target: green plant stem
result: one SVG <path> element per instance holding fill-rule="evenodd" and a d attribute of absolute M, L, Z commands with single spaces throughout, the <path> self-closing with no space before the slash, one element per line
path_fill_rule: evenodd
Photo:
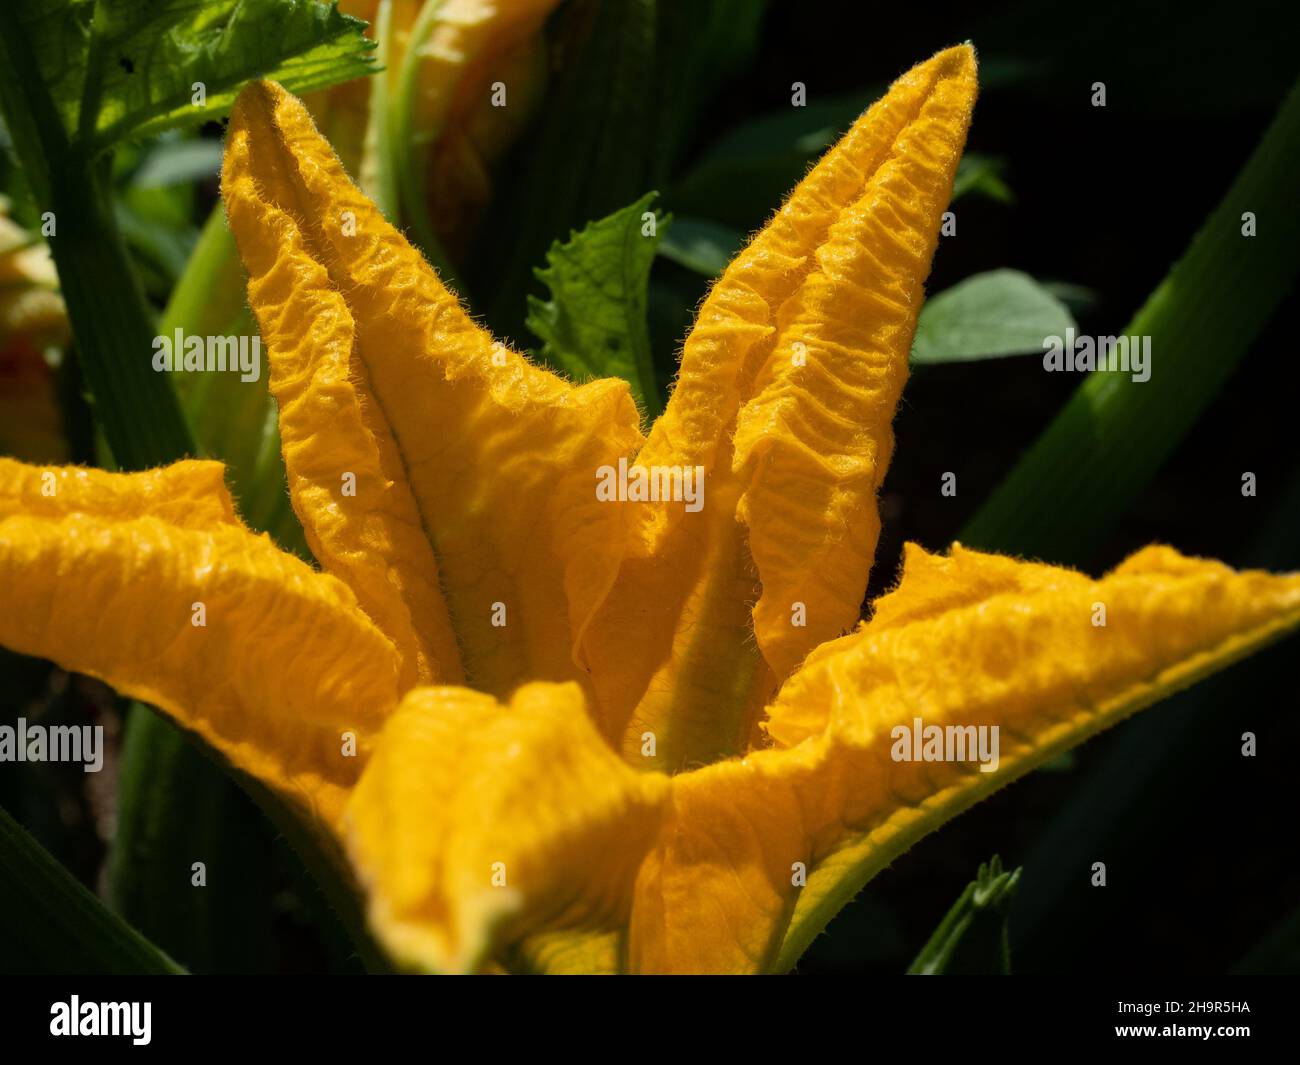
<path fill-rule="evenodd" d="M 223 945 L 214 938 L 233 923 L 249 931 L 249 919 L 264 920 L 254 903 L 264 904 L 270 871 L 256 839 L 264 827 L 241 822 L 241 808 L 247 810 L 240 788 L 256 805 L 305 870 L 320 899 L 304 897 L 303 902 L 319 919 L 336 920 L 367 971 L 388 972 L 388 961 L 367 930 L 359 890 L 338 842 L 322 827 L 308 823 L 256 779 L 234 768 L 228 761 L 145 704 L 132 703 L 123 753 L 119 827 L 109 865 L 110 893 L 115 908 L 174 951 L 190 950 L 209 970 L 253 965 L 258 944 Z M 197 901 L 189 880 L 190 860 L 205 860 L 211 883 Z M 247 884 L 234 883 L 233 877 L 246 878 Z M 259 897 L 247 898 L 250 888 Z"/>
<path fill-rule="evenodd" d="M 52 185 L 52 204 L 58 232 L 50 240 L 62 292 L 78 343 L 78 353 L 97 417 L 118 466 L 134 471 L 168 463 L 197 452 L 168 375 L 154 372 L 152 362 L 155 327 L 100 182 L 88 171 L 72 166 L 55 173 Z"/>
<path fill-rule="evenodd" d="M 1083 562 L 1153 476 L 1217 394 L 1294 283 L 1300 267 L 1300 213 L 1295 210 L 1295 191 L 1300 185 L 1300 86 L 1297 82 L 1253 155 L 1184 255 L 1121 334 L 1151 337 L 1150 380 L 1136 383 L 1128 374 L 1101 372 L 1091 375 L 974 517 L 959 538 L 969 545 L 1066 562 Z M 1254 214 L 1259 235 L 1243 236 L 1243 213 Z"/>
<path fill-rule="evenodd" d="M 179 729 L 142 703 L 130 704 L 119 768 L 117 823 L 106 872 L 107 897 L 112 909 L 195 973 L 265 972 L 273 964 L 272 917 L 267 901 L 276 884 L 270 828 L 226 774 Z M 202 887 L 192 883 L 192 863 L 202 862 L 207 873 Z M 242 929 L 242 935 L 230 936 L 230 928 Z"/>
<path fill-rule="evenodd" d="M 377 44 L 376 61 L 381 70 L 371 81 L 371 106 L 364 140 L 363 155 L 357 182 L 376 204 L 391 224 L 400 225 L 400 197 L 395 164 L 394 128 L 390 118 L 392 111 L 391 97 L 392 81 L 389 70 L 393 52 L 392 0 L 381 0 L 376 11 L 374 31 Z"/>
<path fill-rule="evenodd" d="M 909 975 L 934 975 L 951 973 L 1010 974 L 1011 966 L 1007 930 L 1008 911 L 1021 875 L 1020 869 L 1004 873 L 999 857 L 995 856 L 990 863 L 980 865 L 975 881 L 968 885 L 907 970 Z"/>
<path fill-rule="evenodd" d="M 144 974 L 184 974 L 184 970 L 110 911 L 71 875 L 4 811 L 0 809 L 0 954 L 10 971 L 38 969 L 49 973 Z"/>
<path fill-rule="evenodd" d="M 0 4 L 0 105 L 14 150 L 37 204 L 49 204 L 51 195 L 51 177 L 66 155 L 67 143 L 61 120 L 35 66 L 15 8 L 8 4 Z"/>

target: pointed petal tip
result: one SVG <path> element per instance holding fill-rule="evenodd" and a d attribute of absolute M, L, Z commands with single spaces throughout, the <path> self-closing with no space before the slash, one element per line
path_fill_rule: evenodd
<path fill-rule="evenodd" d="M 762 591 L 753 614 L 757 642 L 775 675 L 785 677 L 812 648 L 853 626 L 859 614 L 880 532 L 875 496 L 893 451 L 892 419 L 903 385 L 918 310 L 978 92 L 975 51 L 968 43 L 938 52 L 901 75 L 805 177 L 766 229 L 737 256 L 704 305 L 685 347 L 678 382 L 664 417 L 651 432 L 651 449 L 672 439 L 696 441 L 690 450 L 706 467 L 717 452 L 729 410 L 740 400 L 733 433 L 732 470 L 744 487 L 736 515 L 744 523 Z M 792 603 L 805 604 L 808 624 L 790 625 Z M 761 359 L 761 368 L 746 379 L 737 369 Z"/>
<path fill-rule="evenodd" d="M 247 83 L 237 96 L 232 108 L 226 135 L 223 162 L 223 178 L 233 159 L 239 160 L 234 150 L 242 135 L 250 135 L 256 128 L 265 124 L 285 126 L 286 113 L 296 119 L 305 120 L 314 131 L 315 126 L 304 103 L 278 83 L 267 79 L 258 79 Z"/>
<path fill-rule="evenodd" d="M 269 79 L 253 79 L 247 83 L 236 98 L 236 107 L 240 106 L 241 102 L 246 106 L 259 102 L 275 102 L 290 96 L 287 90 L 279 83 Z"/>
<path fill-rule="evenodd" d="M 229 129 L 232 132 L 247 125 L 249 120 L 249 111 L 255 108 L 268 108 L 273 105 L 276 99 L 275 91 L 280 88 L 276 83 L 262 79 L 247 82 L 237 95 L 231 111 Z"/>
<path fill-rule="evenodd" d="M 973 76 L 977 73 L 978 63 L 976 50 L 970 40 L 937 52 L 928 62 L 936 66 L 946 75 L 962 75 Z"/>
<path fill-rule="evenodd" d="M 897 79 L 895 85 L 924 84 L 926 93 L 932 92 L 939 84 L 957 88 L 964 99 L 966 110 L 972 109 L 978 90 L 978 65 L 976 49 L 967 42 L 939 51 L 928 59 L 911 68 Z"/>

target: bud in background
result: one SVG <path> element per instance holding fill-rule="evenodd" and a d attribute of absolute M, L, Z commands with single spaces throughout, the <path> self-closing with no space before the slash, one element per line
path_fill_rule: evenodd
<path fill-rule="evenodd" d="M 541 29 L 546 18 L 557 5 L 555 0 L 446 0 L 434 21 L 428 37 L 417 49 L 418 67 L 410 133 L 414 165 L 414 191 L 427 205 L 434 233 L 454 260 L 463 256 L 478 218 L 492 196 L 492 170 L 533 119 L 545 95 L 548 71 L 546 41 Z"/>
<path fill-rule="evenodd" d="M 389 216 L 409 226 L 435 262 L 444 255 L 454 261 L 464 257 L 480 214 L 492 198 L 494 168 L 532 120 L 545 94 L 548 70 L 547 44 L 542 29 L 557 0 L 341 0 L 341 11 L 370 22 L 369 35 L 378 42 L 378 63 L 386 68 L 371 78 L 357 79 L 305 98 L 318 125 L 346 167 Z"/>
<path fill-rule="evenodd" d="M 0 452 L 33 462 L 65 462 L 68 452 L 53 372 L 45 356 L 46 349 L 63 349 L 69 341 L 69 328 L 64 303 L 58 292 L 58 277 L 47 246 L 8 217 L 9 202 L 0 196 Z"/>

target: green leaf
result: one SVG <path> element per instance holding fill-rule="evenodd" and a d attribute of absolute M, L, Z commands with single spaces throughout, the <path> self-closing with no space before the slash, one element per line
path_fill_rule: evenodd
<path fill-rule="evenodd" d="M 1046 336 L 1062 335 L 1076 324 L 1065 305 L 1028 275 L 1008 268 L 977 274 L 926 300 L 920 314 L 911 355 L 913 363 L 926 364 L 965 361 L 1042 351 Z"/>
<path fill-rule="evenodd" d="M 0 808 L 0 966 L 9 972 L 64 974 L 181 974 L 184 970 L 109 910 L 24 831 L 4 809 Z"/>
<path fill-rule="evenodd" d="M 618 376 L 628 380 L 641 408 L 653 419 L 662 409 L 660 390 L 655 376 L 646 323 L 647 284 L 661 230 L 671 219 L 656 215 L 653 235 L 642 232 L 656 194 L 651 192 L 634 203 L 571 234 L 567 243 L 554 243 L 547 255 L 548 266 L 535 272 L 551 291 L 549 302 L 529 296 L 527 325 L 543 343 L 540 354 L 545 360 L 580 380 L 592 377 Z"/>
<path fill-rule="evenodd" d="M 75 131 L 82 151 L 90 157 L 124 139 L 151 136 L 166 129 L 215 119 L 227 113 L 242 83 L 254 78 L 272 78 L 296 93 L 322 88 L 370 71 L 365 23 L 338 13 L 336 3 L 317 0 L 53 0 L 14 0 L 37 66 L 42 71 L 66 130 Z"/>
<path fill-rule="evenodd" d="M 1293 285 L 1300 268 L 1300 212 L 1295 211 L 1295 190 L 1300 184 L 1300 86 L 1297 82 L 1255 152 L 1183 256 L 1120 335 L 1151 337 L 1151 379 L 1137 383 L 1128 373 L 1092 373 L 964 530 L 960 540 L 969 545 L 1066 562 L 1081 562 L 1119 518 L 1212 401 Z M 1242 235 L 1246 211 L 1255 217 L 1258 236 Z"/>
<path fill-rule="evenodd" d="M 145 355 L 152 350 L 154 326 L 122 237 L 138 252 L 150 278 L 167 285 L 180 270 L 188 251 L 189 234 L 148 215 L 134 182 L 116 213 L 110 204 L 104 174 L 90 171 L 88 153 L 120 135 L 142 135 L 172 122 L 160 107 L 173 87 L 183 85 L 188 118 L 208 117 L 228 106 L 239 84 L 248 76 L 270 74 L 300 91 L 347 76 L 368 45 L 359 37 L 364 24 L 341 16 L 332 5 L 292 0 L 271 9 L 269 0 L 223 0 L 205 5 L 189 0 L 175 0 L 162 8 L 136 0 L 60 0 L 47 6 L 21 0 L 0 12 L 6 62 L 0 76 L 0 100 L 20 158 L 42 208 L 51 209 L 59 227 L 50 240 L 96 412 L 115 460 L 129 469 L 159 464 L 195 451 L 168 378 L 154 373 Z M 248 437 L 257 444 L 257 461 L 274 463 L 262 417 Z M 204 108 L 189 104 L 193 81 L 204 81 L 208 97 Z M 75 121 L 82 150 L 67 136 Z"/>
<path fill-rule="evenodd" d="M 222 145 L 218 140 L 196 139 L 164 140 L 156 144 L 148 153 L 131 179 L 132 186 L 143 189 L 159 188 L 216 177 L 220 171 L 222 163 Z"/>
<path fill-rule="evenodd" d="M 1008 975 L 1011 971 L 1007 926 L 1008 912 L 1022 871 L 1003 872 L 999 856 L 994 856 L 987 865 L 981 864 L 975 881 L 969 884 L 907 970 L 909 975 L 972 974 Z"/>
<path fill-rule="evenodd" d="M 704 219 L 675 216 L 671 228 L 664 234 L 658 250 L 660 255 L 703 276 L 712 278 L 720 275 L 744 244 L 744 237 L 738 230 Z"/>
<path fill-rule="evenodd" d="M 956 200 L 968 194 L 978 194 L 1002 203 L 1011 203 L 1015 196 L 1000 176 L 1005 164 L 1001 158 L 968 151 L 960 160 L 954 182 L 952 199 Z"/>
<path fill-rule="evenodd" d="M 517 337 L 523 332 L 527 294 L 538 294 L 534 270 L 553 242 L 593 220 L 614 212 L 651 188 L 663 188 L 709 94 L 753 52 L 766 5 L 755 0 L 720 0 L 707 4 L 686 4 L 670 0 L 570 0 L 558 9 L 546 28 L 559 62 L 535 133 L 520 146 L 500 185 L 493 207 L 475 241 L 475 253 L 466 270 L 472 292 L 483 292 L 490 326 L 498 335 Z"/>

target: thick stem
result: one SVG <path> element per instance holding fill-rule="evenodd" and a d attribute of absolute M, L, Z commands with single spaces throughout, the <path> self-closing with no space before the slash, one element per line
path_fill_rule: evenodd
<path fill-rule="evenodd" d="M 196 451 L 169 377 L 153 370 L 152 361 L 155 326 L 100 183 L 86 166 L 60 166 L 51 176 L 51 200 L 55 229 L 49 238 L 65 302 L 78 343 L 78 352 L 98 421 L 120 468 L 141 469 L 174 461 Z"/>
<path fill-rule="evenodd" d="M 0 39 L 4 62 L 0 64 L 0 104 L 13 137 L 14 147 L 42 210 L 53 215 L 47 236 L 59 274 L 61 288 L 78 345 L 77 351 L 98 419 L 118 464 L 127 469 L 140 469 L 173 461 L 195 451 L 170 380 L 152 370 L 154 323 L 91 158 L 72 142 L 53 103 L 18 16 L 8 5 L 0 5 Z"/>

